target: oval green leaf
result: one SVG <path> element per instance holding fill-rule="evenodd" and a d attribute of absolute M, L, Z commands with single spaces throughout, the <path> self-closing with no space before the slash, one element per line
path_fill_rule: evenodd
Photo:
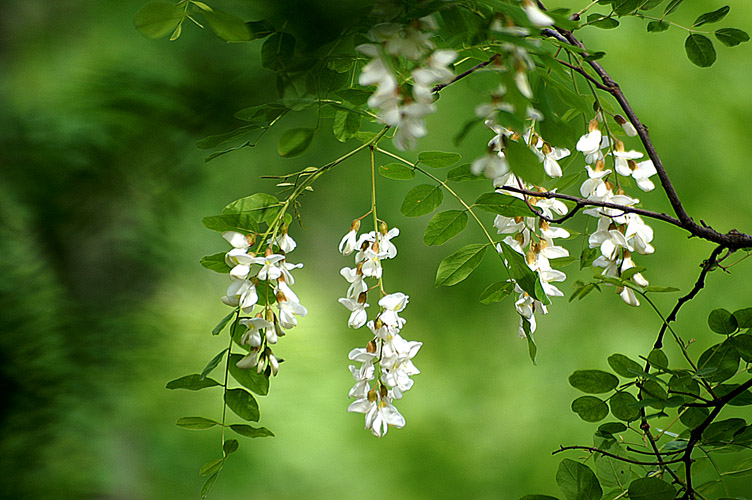
<path fill-rule="evenodd" d="M 268 429 L 264 427 L 256 428 L 248 425 L 242 424 L 234 424 L 229 426 L 233 431 L 243 436 L 251 438 L 266 437 L 274 437 L 273 432 Z"/>
<path fill-rule="evenodd" d="M 223 350 L 210 360 L 202 371 L 200 375 L 202 379 L 206 377 L 209 373 L 215 369 L 221 361 L 225 354 L 229 350 L 226 348 Z"/>
<path fill-rule="evenodd" d="M 581 419 L 587 422 L 597 422 L 605 418 L 609 414 L 609 409 L 605 402 L 598 398 L 593 396 L 583 396 L 574 400 L 571 405 L 572 411 L 578 414 Z"/>
<path fill-rule="evenodd" d="M 231 440 L 226 440 L 223 444 L 223 451 L 225 455 L 226 456 L 238 450 L 239 445 L 238 441 L 235 439 L 229 439 Z"/>
<path fill-rule="evenodd" d="M 344 142 L 356 136 L 360 128 L 362 119 L 360 115 L 344 109 L 340 109 L 335 113 L 333 125 L 333 133 L 339 142 Z"/>
<path fill-rule="evenodd" d="M 220 383 L 210 378 L 201 378 L 201 374 L 190 374 L 171 381 L 167 383 L 166 388 L 171 390 L 176 389 L 185 389 L 194 391 L 210 387 L 222 385 Z"/>
<path fill-rule="evenodd" d="M 510 281 L 500 281 L 490 285 L 481 293 L 480 300 L 483 304 L 489 304 L 501 301 L 502 300 L 514 291 L 514 283 Z"/>
<path fill-rule="evenodd" d="M 619 382 L 618 378 L 612 374 L 601 370 L 577 370 L 570 375 L 568 380 L 571 386 L 583 392 L 591 394 L 597 394 L 606 393 L 617 387 Z"/>
<path fill-rule="evenodd" d="M 467 226 L 468 220 L 467 212 L 460 210 L 450 210 L 436 214 L 429 223 L 426 229 L 423 240 L 427 246 L 441 245 L 461 232 Z"/>
<path fill-rule="evenodd" d="M 173 33 L 183 19 L 184 9 L 180 6 L 173 3 L 161 2 L 150 2 L 141 8 L 136 14 L 133 21 L 135 28 L 143 35 L 149 38 L 161 38 Z"/>
<path fill-rule="evenodd" d="M 236 364 L 242 359 L 243 355 L 239 354 L 233 354 L 230 356 L 229 367 L 230 373 L 236 381 L 253 392 L 259 395 L 267 395 L 269 388 L 269 379 L 262 373 L 258 373 L 255 367 L 251 369 L 244 369 L 238 368 Z"/>
<path fill-rule="evenodd" d="M 477 176 L 472 173 L 470 164 L 464 164 L 457 167 L 453 168 L 447 172 L 447 180 L 450 181 L 460 182 L 477 180 L 485 178 Z"/>
<path fill-rule="evenodd" d="M 473 270 L 478 267 L 482 260 L 487 249 L 487 245 L 483 244 L 472 244 L 464 247 L 442 260 L 437 271 L 435 282 L 435 286 L 452 286 L 466 279 Z"/>
<path fill-rule="evenodd" d="M 692 27 L 698 27 L 708 23 L 713 23 L 717 22 L 721 20 L 727 15 L 730 10 L 730 6 L 724 6 L 716 10 L 700 15 L 693 24 Z"/>
<path fill-rule="evenodd" d="M 314 133 L 314 129 L 308 128 L 294 128 L 286 131 L 280 138 L 277 149 L 280 156 L 287 158 L 296 157 L 302 155 L 309 146 L 312 140 Z"/>
<path fill-rule="evenodd" d="M 400 210 L 402 214 L 408 217 L 415 217 L 425 215 L 433 211 L 440 206 L 443 200 L 443 192 L 439 186 L 433 185 L 424 184 L 413 187 L 407 194 L 401 206 Z"/>
<path fill-rule="evenodd" d="M 580 463 L 570 459 L 564 459 L 559 466 L 556 475 L 556 482 L 567 500 L 600 500 L 603 494 L 602 489 L 593 471 L 588 467 Z"/>
<path fill-rule="evenodd" d="M 732 343 L 725 342 L 711 347 L 701 354 L 697 364 L 698 369 L 697 374 L 701 376 L 712 383 L 718 383 L 726 380 L 735 375 L 739 365 L 740 357 Z"/>
<path fill-rule="evenodd" d="M 749 363 L 752 362 L 752 335 L 748 334 L 742 334 L 731 337 L 730 341 L 740 355 L 743 360 Z"/>
<path fill-rule="evenodd" d="M 212 271 L 225 274 L 230 272 L 231 268 L 227 264 L 225 260 L 226 251 L 202 257 L 200 261 L 201 266 Z"/>
<path fill-rule="evenodd" d="M 273 71 L 281 71 L 291 64 L 295 49 L 295 38 L 291 35 L 287 33 L 274 33 L 266 40 L 262 46 L 260 55 L 262 66 Z"/>
<path fill-rule="evenodd" d="M 385 165 L 379 167 L 379 173 L 384 177 L 396 180 L 409 180 L 415 177 L 415 170 L 412 168 L 400 163 L 393 163 Z"/>
<path fill-rule="evenodd" d="M 207 476 L 212 474 L 218 471 L 223 465 L 224 459 L 215 459 L 205 462 L 201 467 L 199 473 L 202 476 Z"/>
<path fill-rule="evenodd" d="M 716 61 L 716 53 L 711 40 L 704 35 L 694 34 L 690 34 L 685 41 L 685 49 L 688 59 L 694 64 L 700 67 L 709 67 Z"/>
<path fill-rule="evenodd" d="M 677 492 L 672 485 L 662 480 L 655 477 L 645 477 L 636 479 L 629 484 L 628 491 L 630 500 L 673 500 Z"/>
<path fill-rule="evenodd" d="M 238 388 L 227 390 L 224 398 L 227 405 L 235 414 L 247 421 L 258 421 L 260 415 L 258 405 L 254 397 L 249 392 L 244 389 Z"/>
<path fill-rule="evenodd" d="M 730 47 L 736 46 L 742 43 L 750 41 L 750 36 L 745 31 L 734 28 L 723 28 L 714 32 L 715 37 L 723 44 Z"/>
<path fill-rule="evenodd" d="M 217 422 L 207 418 L 201 417 L 181 417 L 176 421 L 176 425 L 187 429 L 194 430 L 201 430 L 210 428 L 220 424 Z"/>
<path fill-rule="evenodd" d="M 726 309 L 719 308 L 710 312 L 708 319 L 708 324 L 711 330 L 718 334 L 729 335 L 735 332 L 738 328 L 737 320 L 733 314 Z"/>
<path fill-rule="evenodd" d="M 461 158 L 460 153 L 432 151 L 433 152 L 421 152 L 418 157 L 419 162 L 427 166 L 434 168 L 443 168 L 451 166 L 457 163 Z"/>
<path fill-rule="evenodd" d="M 482 210 L 507 217 L 528 217 L 534 215 L 525 202 L 515 197 L 494 192 L 481 194 L 474 203 L 475 206 Z"/>
<path fill-rule="evenodd" d="M 732 316 L 736 322 L 738 328 L 741 329 L 748 328 L 752 328 L 752 308 L 746 308 L 735 311 Z"/>
<path fill-rule="evenodd" d="M 209 26 L 219 38 L 229 43 L 236 43 L 250 41 L 252 38 L 250 30 L 243 20 L 229 13 L 214 8 L 210 11 L 202 11 L 201 14 Z"/>
<path fill-rule="evenodd" d="M 632 394 L 625 392 L 618 392 L 610 398 L 609 402 L 612 414 L 618 419 L 627 422 L 635 421 L 640 415 L 637 399 Z"/>
<path fill-rule="evenodd" d="M 608 364 L 617 374 L 627 378 L 634 378 L 643 373 L 642 367 L 636 362 L 624 355 L 619 353 L 611 355 L 608 359 Z"/>

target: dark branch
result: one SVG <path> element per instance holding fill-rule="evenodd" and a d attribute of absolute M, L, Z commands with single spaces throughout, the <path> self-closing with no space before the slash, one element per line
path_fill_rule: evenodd
<path fill-rule="evenodd" d="M 654 349 L 660 349 L 663 345 L 663 339 L 670 322 L 675 321 L 679 310 L 685 303 L 694 298 L 705 285 L 705 279 L 708 273 L 714 269 L 717 263 L 718 257 L 724 248 L 722 245 L 715 248 L 707 259 L 701 264 L 702 270 L 694 286 L 690 292 L 678 299 L 676 304 L 666 319 L 661 328 L 658 336 L 654 345 Z"/>
<path fill-rule="evenodd" d="M 668 463 L 677 463 L 682 461 L 682 459 L 676 459 L 660 462 L 649 462 L 639 461 L 620 456 L 594 447 L 580 446 L 561 446 L 560 449 L 553 451 L 552 455 L 568 450 L 584 450 L 601 454 L 615 459 L 624 462 L 637 465 L 641 465 L 656 466 Z"/>
<path fill-rule="evenodd" d="M 634 213 L 643 216 L 663 221 L 679 227 L 683 227 L 680 221 L 666 214 L 633 207 L 606 202 L 596 201 L 570 195 L 548 191 L 542 192 L 522 189 L 511 186 L 500 186 L 497 190 L 512 192 L 539 198 L 552 198 L 565 200 L 575 202 L 576 206 L 567 214 L 560 218 L 552 218 L 548 217 L 536 210 L 533 210 L 538 217 L 550 223 L 560 223 L 572 217 L 580 209 L 587 206 L 591 206 L 615 209 L 622 211 L 624 213 Z"/>
<path fill-rule="evenodd" d="M 480 69 L 484 68 L 499 59 L 499 54 L 494 54 L 488 61 L 484 61 L 456 76 L 450 81 L 445 83 L 441 83 L 436 85 L 432 88 L 432 93 L 437 93 L 446 87 L 471 74 Z"/>

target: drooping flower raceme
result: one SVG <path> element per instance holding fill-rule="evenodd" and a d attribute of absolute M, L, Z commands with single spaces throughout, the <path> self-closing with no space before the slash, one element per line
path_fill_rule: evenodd
<path fill-rule="evenodd" d="M 383 221 L 377 230 L 359 235 L 360 221 L 355 221 L 340 245 L 340 252 L 349 256 L 355 249 L 355 268 L 344 267 L 340 273 L 350 284 L 346 296 L 338 300 L 350 311 L 348 326 L 357 329 L 367 325 L 371 338 L 365 347 L 353 349 L 348 356 L 350 360 L 361 364 L 348 366 L 356 384 L 349 390 L 349 397 L 356 400 L 348 406 L 348 412 L 365 413 L 365 427 L 378 437 L 385 435 L 390 426 L 400 428 L 405 425 L 405 419 L 392 403 L 402 398 L 404 393 L 414 385 L 411 377 L 419 373 L 412 360 L 422 346 L 421 342 L 405 340 L 399 333 L 407 321 L 400 315 L 409 302 L 409 297 L 401 292 L 387 294 L 383 291 L 382 272 L 382 261 L 394 258 L 397 254 L 397 248 L 391 240 L 400 234 L 397 228 L 389 229 Z M 368 320 L 368 281 L 373 282 L 381 296 L 378 301 L 379 310 L 373 319 Z"/>
<path fill-rule="evenodd" d="M 238 316 L 238 325 L 247 329 L 241 336 L 238 343 L 249 351 L 237 364 L 238 368 L 245 369 L 255 368 L 259 373 L 263 372 L 268 376 L 278 374 L 280 361 L 274 355 L 272 346 L 277 344 L 279 337 L 285 335 L 283 328 L 288 329 L 297 326 L 296 316 L 305 316 L 307 311 L 289 285 L 295 284 L 291 271 L 303 265 L 287 263 L 287 255 L 295 249 L 297 244 L 289 235 L 287 226 L 283 225 L 276 236 L 267 241 L 268 245 L 261 255 L 256 255 L 252 250 L 258 235 L 227 231 L 222 236 L 234 247 L 225 256 L 226 263 L 231 268 L 230 273 L 231 282 L 222 301 L 232 307 L 239 308 L 239 312 L 249 316 L 243 317 Z"/>

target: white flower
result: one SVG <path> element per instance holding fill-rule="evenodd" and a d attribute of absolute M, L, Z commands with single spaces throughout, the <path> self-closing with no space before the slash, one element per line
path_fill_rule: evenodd
<path fill-rule="evenodd" d="M 639 215 L 635 214 L 628 214 L 625 216 L 627 226 L 625 232 L 625 236 L 630 243 L 634 250 L 641 254 L 650 254 L 654 252 L 654 248 L 650 243 L 653 239 L 654 234 L 652 228 L 643 222 Z"/>
<path fill-rule="evenodd" d="M 375 368 L 372 362 L 366 362 L 359 368 L 354 365 L 349 365 L 349 368 L 356 383 L 349 392 L 348 396 L 351 398 L 362 399 L 367 397 L 367 394 L 370 389 L 370 386 L 369 382 L 374 379 Z"/>
<path fill-rule="evenodd" d="M 395 227 L 390 229 L 386 233 L 379 232 L 378 235 L 380 252 L 384 254 L 384 258 L 388 258 L 390 259 L 396 257 L 397 253 L 396 247 L 390 240 L 395 237 L 399 236 L 400 232 L 398 228 Z"/>
<path fill-rule="evenodd" d="M 370 430 L 376 437 L 381 437 L 387 433 L 389 425 L 399 428 L 405 427 L 405 419 L 391 403 L 388 396 L 381 398 L 373 388 L 368 394 L 366 398 L 359 399 L 349 405 L 347 412 L 357 412 L 365 414 L 365 428 Z"/>
<path fill-rule="evenodd" d="M 371 247 L 362 252 L 365 258 L 361 267 L 362 275 L 369 277 L 373 277 L 377 279 L 381 278 L 382 274 L 382 269 L 380 261 L 383 255 L 374 251 Z"/>
<path fill-rule="evenodd" d="M 633 137 L 637 135 L 638 133 L 636 129 L 632 123 L 628 121 L 621 115 L 618 114 L 614 116 L 615 121 L 622 126 L 623 129 L 627 136 Z"/>
<path fill-rule="evenodd" d="M 228 288 L 225 296 L 221 299 L 223 303 L 232 307 L 240 307 L 245 313 L 249 314 L 258 300 L 257 290 L 251 281 L 243 279 L 237 279 L 233 278 Z"/>
<path fill-rule="evenodd" d="M 282 271 L 276 264 L 284 259 L 284 256 L 279 254 L 270 254 L 260 257 L 252 257 L 250 261 L 254 264 L 260 264 L 262 268 L 257 275 L 260 280 L 277 279 L 282 275 Z"/>
<path fill-rule="evenodd" d="M 633 261 L 629 252 L 624 252 L 624 256 L 623 261 L 621 265 L 621 272 L 623 273 L 629 269 L 636 267 L 635 263 Z M 634 273 L 631 279 L 638 285 L 644 287 L 649 286 L 649 282 L 643 277 L 641 273 Z"/>
<path fill-rule="evenodd" d="M 478 176 L 482 174 L 489 179 L 494 179 L 502 176 L 509 172 L 510 168 L 504 156 L 493 151 L 490 151 L 482 157 L 475 160 L 471 165 L 471 171 L 474 175 Z"/>
<path fill-rule="evenodd" d="M 286 231 L 276 237 L 275 242 L 282 252 L 286 254 L 292 252 L 296 248 L 297 244 L 288 234 Z"/>
<path fill-rule="evenodd" d="M 396 148 L 400 150 L 405 150 L 414 148 L 418 138 L 424 137 L 427 133 L 423 117 L 435 112 L 435 106 L 431 104 L 417 102 L 413 102 L 400 107 L 397 112 L 386 114 L 381 117 L 383 121 L 389 125 L 396 126 L 397 130 L 393 138 L 393 142 Z M 398 117 L 395 121 L 395 115 Z"/>
<path fill-rule="evenodd" d="M 277 303 L 279 314 L 279 323 L 284 328 L 292 328 L 297 326 L 297 321 L 294 315 L 303 316 L 307 315 L 307 309 L 299 303 L 287 299 L 283 294 L 279 293 L 277 296 Z"/>
<path fill-rule="evenodd" d="M 365 310 L 369 305 L 366 301 L 366 294 L 364 292 L 359 294 L 356 300 L 349 298 L 342 298 L 338 299 L 339 302 L 350 310 L 351 314 L 348 321 L 348 326 L 356 329 L 361 327 L 367 322 L 367 314 Z"/>
<path fill-rule="evenodd" d="M 304 267 L 302 263 L 294 264 L 289 263 L 285 260 L 283 260 L 278 263 L 278 266 L 282 274 L 278 279 L 286 281 L 290 285 L 294 285 L 295 281 L 290 271 L 294 269 L 300 268 Z"/>
<path fill-rule="evenodd" d="M 343 255 L 347 255 L 351 254 L 354 250 L 358 248 L 357 245 L 358 236 L 357 235 L 357 229 L 353 228 L 343 237 L 339 245 L 339 250 Z"/>
<path fill-rule="evenodd" d="M 341 269 L 340 274 L 351 284 L 347 292 L 347 298 L 352 299 L 360 295 L 360 293 L 365 292 L 368 288 L 368 287 L 363 278 L 363 274 L 358 271 L 358 268 L 348 268 L 346 267 Z"/>
<path fill-rule="evenodd" d="M 600 247 L 601 252 L 604 257 L 609 260 L 615 260 L 618 254 L 620 248 L 632 250 L 624 235 L 619 230 L 612 227 L 610 218 L 603 217 L 598 220 L 598 230 L 589 236 L 589 248 Z"/>
<path fill-rule="evenodd" d="M 236 366 L 241 369 L 249 369 L 257 366 L 258 362 L 258 351 L 252 351 L 246 355 L 236 363 Z"/>
<path fill-rule="evenodd" d="M 533 25 L 539 27 L 544 27 L 554 25 L 554 20 L 540 9 L 532 1 L 528 0 L 523 3 L 522 8 L 528 16 L 528 18 Z"/>
<path fill-rule="evenodd" d="M 259 347 L 261 344 L 260 330 L 265 329 L 273 328 L 273 324 L 262 318 L 244 318 L 238 321 L 249 329 L 246 333 L 244 333 L 240 340 L 241 345 L 246 344 L 252 347 Z"/>
<path fill-rule="evenodd" d="M 391 326 L 395 326 L 401 329 L 406 321 L 397 314 L 403 310 L 409 301 L 409 297 L 403 293 L 397 292 L 383 297 L 379 300 L 379 304 L 383 309 L 379 317 L 384 324 Z"/>
<path fill-rule="evenodd" d="M 629 305 L 636 307 L 640 305 L 640 303 L 635 293 L 631 288 L 627 287 L 621 287 L 621 290 L 618 291 L 623 301 Z"/>
<path fill-rule="evenodd" d="M 590 122 L 589 131 L 587 134 L 580 137 L 576 146 L 576 149 L 584 154 L 586 158 L 586 163 L 591 164 L 604 157 L 600 149 L 607 147 L 610 143 L 607 137 L 603 137 L 598 127 L 597 119 Z"/>

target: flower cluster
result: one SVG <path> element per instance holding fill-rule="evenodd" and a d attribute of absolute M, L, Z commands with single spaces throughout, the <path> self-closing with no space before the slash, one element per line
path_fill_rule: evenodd
<path fill-rule="evenodd" d="M 589 200 L 616 204 L 631 207 L 639 203 L 638 199 L 628 196 L 622 187 L 618 186 L 618 176 L 612 180 L 612 170 L 605 168 L 603 149 L 610 148 L 616 174 L 626 177 L 631 176 L 641 190 L 648 191 L 656 188 L 649 178 L 657 172 L 651 160 L 635 162 L 644 155 L 637 151 L 626 151 L 623 142 L 602 135 L 598 116 L 589 123 L 588 133 L 579 138 L 576 149 L 584 154 L 586 158 L 588 177 L 580 187 L 581 195 Z M 602 269 L 602 276 L 617 277 L 636 266 L 631 256 L 633 252 L 648 254 L 655 252 L 651 243 L 654 231 L 636 214 L 612 208 L 593 207 L 583 212 L 598 219 L 597 230 L 588 237 L 589 248 L 598 248 L 601 254 L 594 260 L 593 265 Z M 628 287 L 619 287 L 618 291 L 623 300 L 629 305 L 638 306 L 639 302 L 633 290 Z M 634 127 L 620 115 L 616 119 L 628 135 L 637 135 Z M 630 279 L 636 284 L 645 287 L 650 283 L 639 273 L 633 273 Z"/>
<path fill-rule="evenodd" d="M 344 255 L 355 253 L 355 268 L 342 268 L 341 274 L 350 284 L 346 297 L 338 300 L 351 311 L 348 323 L 351 328 L 360 328 L 365 325 L 371 332 L 372 338 L 365 347 L 353 349 L 349 354 L 349 359 L 360 364 L 349 367 L 355 382 L 348 396 L 356 400 L 348 406 L 348 412 L 365 413 L 365 427 L 378 437 L 385 435 L 390 425 L 399 428 L 405 425 L 405 419 L 394 406 L 392 401 L 401 399 L 405 391 L 409 390 L 413 384 L 412 376 L 420 373 L 411 360 L 422 346 L 421 342 L 406 340 L 399 334 L 406 321 L 400 315 L 410 298 L 402 292 L 385 294 L 381 285 L 382 269 L 381 260 L 395 258 L 398 250 L 390 240 L 400 234 L 397 228 L 388 229 L 385 223 L 381 223 L 378 231 L 357 235 L 361 223 L 357 220 L 351 225 L 351 229 L 341 240 L 339 250 Z M 377 281 L 381 296 L 378 302 L 379 310 L 374 319 L 369 321 L 367 312 L 369 287 L 366 279 Z"/>
<path fill-rule="evenodd" d="M 423 118 L 435 111 L 432 88 L 435 84 L 447 82 L 453 78 L 453 71 L 448 67 L 457 57 L 456 52 L 449 50 L 434 50 L 434 45 L 431 39 L 431 31 L 436 29 L 435 21 L 430 17 L 417 19 L 406 25 L 388 23 L 375 26 L 368 34 L 375 43 L 358 45 L 357 50 L 371 59 L 363 68 L 359 78 L 360 85 L 367 86 L 375 85 L 376 89 L 368 100 L 369 107 L 378 110 L 378 117 L 384 123 L 397 129 L 393 139 L 395 147 L 401 150 L 413 148 L 418 138 L 425 136 L 427 132 Z M 404 84 L 400 84 L 397 76 L 393 70 L 395 59 L 401 57 L 415 62 L 409 76 L 412 81 L 412 93 L 408 92 Z"/>
<path fill-rule="evenodd" d="M 238 342 L 250 352 L 237 363 L 238 368 L 247 369 L 256 368 L 259 373 L 263 371 L 268 376 L 277 374 L 279 367 L 279 361 L 273 354 L 272 345 L 277 344 L 278 337 L 286 335 L 284 330 L 297 326 L 296 316 L 305 316 L 307 311 L 290 287 L 295 283 L 291 271 L 304 265 L 287 263 L 286 255 L 295 249 L 296 243 L 287 233 L 287 228 L 283 227 L 278 235 L 268 241 L 268 245 L 262 255 L 258 255 L 250 249 L 256 244 L 256 234 L 244 234 L 233 231 L 224 232 L 222 236 L 234 247 L 225 256 L 226 264 L 231 267 L 230 274 L 231 282 L 222 301 L 229 306 L 237 308 L 247 316 L 239 319 L 239 323 L 246 327 L 246 331 Z M 276 304 L 276 311 L 271 307 Z M 253 314 L 258 307 L 258 313 Z"/>

